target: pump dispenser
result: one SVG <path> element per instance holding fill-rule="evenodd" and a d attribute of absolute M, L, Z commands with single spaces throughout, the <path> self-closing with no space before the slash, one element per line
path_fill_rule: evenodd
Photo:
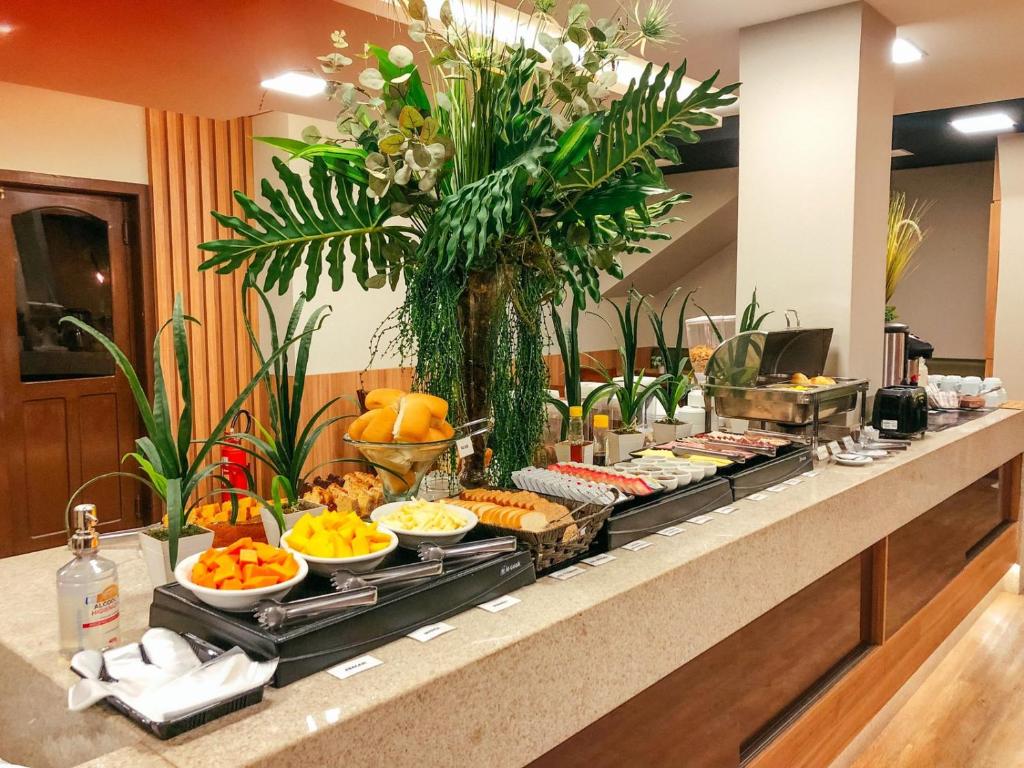
<path fill-rule="evenodd" d="M 81 504 L 73 508 L 74 531 L 69 540 L 69 548 L 75 557 L 57 572 L 57 591 L 60 649 L 67 656 L 82 650 L 103 650 L 117 644 L 119 640 L 119 593 L 116 563 L 99 556 L 99 536 L 96 530 L 97 518 L 95 505 Z"/>

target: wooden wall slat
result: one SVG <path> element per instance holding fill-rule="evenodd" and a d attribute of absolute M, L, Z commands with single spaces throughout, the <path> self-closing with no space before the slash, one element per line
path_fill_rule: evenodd
<path fill-rule="evenodd" d="M 171 316 L 175 294 L 182 293 L 185 312 L 197 318 L 202 325 L 189 327 L 192 362 L 194 437 L 206 437 L 254 372 L 253 357 L 237 306 L 241 275 L 222 276 L 197 270 L 206 255 L 196 247 L 206 240 L 231 236 L 210 217 L 211 209 L 239 212 L 231 194 L 236 188 L 252 195 L 251 151 L 244 145 L 252 130 L 250 118 L 219 121 L 157 110 L 147 110 L 147 131 L 149 146 L 149 169 L 152 195 L 157 319 L 160 323 Z M 174 361 L 169 337 L 162 346 L 161 363 L 168 383 L 173 379 Z M 177 417 L 181 403 L 176 389 L 167 387 L 173 415 Z"/>

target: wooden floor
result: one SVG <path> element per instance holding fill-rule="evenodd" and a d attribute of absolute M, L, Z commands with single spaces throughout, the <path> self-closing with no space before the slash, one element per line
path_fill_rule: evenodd
<path fill-rule="evenodd" d="M 1024 766 L 1024 597 L 1007 593 L 1001 593 L 860 756 L 852 764 L 851 768 L 1016 768 Z"/>

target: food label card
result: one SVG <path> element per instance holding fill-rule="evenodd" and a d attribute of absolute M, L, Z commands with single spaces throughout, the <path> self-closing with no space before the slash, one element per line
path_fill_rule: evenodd
<path fill-rule="evenodd" d="M 479 608 L 491 613 L 497 613 L 521 602 L 519 599 L 510 595 L 505 595 L 491 601 L 478 605 Z"/>
<path fill-rule="evenodd" d="M 688 519 L 687 522 L 698 525 L 704 525 L 714 521 L 714 518 L 709 515 L 705 514 L 694 517 Z"/>
<path fill-rule="evenodd" d="M 456 442 L 457 451 L 460 458 L 465 458 L 472 455 L 474 451 L 471 438 L 467 436 L 459 439 Z"/>
<path fill-rule="evenodd" d="M 614 556 L 608 553 L 603 553 L 591 557 L 582 559 L 581 562 L 587 563 L 589 565 L 596 567 L 606 564 L 616 559 Z"/>
<path fill-rule="evenodd" d="M 339 679 L 346 679 L 372 668 L 384 664 L 381 660 L 370 655 L 365 655 L 347 661 L 326 670 L 329 674 Z"/>
<path fill-rule="evenodd" d="M 784 481 L 784 484 L 792 486 L 796 486 L 804 482 L 804 478 L 800 477 L 793 477 L 795 478 L 790 478 Z"/>
<path fill-rule="evenodd" d="M 842 438 L 842 442 L 846 450 L 850 451 L 854 451 L 856 447 L 856 444 L 851 436 L 845 436 Z"/>
<path fill-rule="evenodd" d="M 633 551 L 639 551 L 652 546 L 651 542 L 643 540 L 636 540 L 626 544 L 621 548 Z"/>
<path fill-rule="evenodd" d="M 779 484 L 767 488 L 766 490 L 773 493 L 781 493 L 787 490 L 787 486 L 783 484 Z"/>
<path fill-rule="evenodd" d="M 684 532 L 684 529 L 674 526 L 670 526 L 655 532 L 659 535 L 667 537 L 671 537 L 675 536 Z"/>
<path fill-rule="evenodd" d="M 814 470 L 810 471 L 809 471 L 802 473 L 802 476 L 808 478 L 813 478 L 817 476 L 818 476 L 819 472 Z"/>
<path fill-rule="evenodd" d="M 744 498 L 756 502 L 761 502 L 769 498 L 767 494 L 763 493 L 754 493 Z"/>
<path fill-rule="evenodd" d="M 561 581 L 568 580 L 581 574 L 584 573 L 584 570 L 574 565 L 549 574 L 552 579 L 561 580 Z"/>
<path fill-rule="evenodd" d="M 843 450 L 837 441 L 833 440 L 828 443 L 827 446 L 828 452 L 834 456 L 839 453 L 843 452 Z"/>
<path fill-rule="evenodd" d="M 724 506 L 711 511 L 715 513 L 723 515 L 728 515 L 733 513 L 737 511 L 736 507 L 728 506 Z"/>
<path fill-rule="evenodd" d="M 820 461 L 827 461 L 829 458 L 829 452 L 826 446 L 818 445 L 815 450 L 815 457 Z"/>
<path fill-rule="evenodd" d="M 437 623 L 425 626 L 407 634 L 407 636 L 420 642 L 426 642 L 455 629 L 452 625 L 442 622 Z"/>

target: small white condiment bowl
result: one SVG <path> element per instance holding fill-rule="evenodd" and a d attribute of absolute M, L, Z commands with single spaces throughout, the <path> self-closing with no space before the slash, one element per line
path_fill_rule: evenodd
<path fill-rule="evenodd" d="M 657 482 L 664 486 L 668 491 L 675 490 L 679 485 L 679 480 L 675 475 L 669 474 L 658 474 L 653 477 Z"/>
<path fill-rule="evenodd" d="M 703 478 L 703 474 L 694 472 L 687 468 L 678 467 L 670 470 L 670 473 L 677 478 L 678 486 L 684 486 Z"/>
<path fill-rule="evenodd" d="M 192 570 L 202 553 L 198 553 L 179 562 L 175 569 L 175 577 L 180 584 L 191 592 L 201 601 L 213 607 L 230 612 L 243 612 L 251 610 L 259 601 L 266 599 L 281 599 L 307 576 L 309 567 L 301 554 L 292 552 L 298 567 L 296 575 L 288 580 L 272 586 L 238 590 L 223 590 L 204 587 L 193 583 L 191 577 Z"/>
<path fill-rule="evenodd" d="M 460 506 L 448 504 L 444 505 L 446 509 L 454 515 L 466 521 L 462 527 L 451 531 L 423 531 L 402 529 L 382 519 L 398 511 L 404 506 L 410 503 L 409 501 L 387 503 L 379 507 L 372 512 L 370 517 L 372 521 L 378 522 L 380 529 L 387 529 L 398 536 L 398 545 L 404 549 L 416 550 L 421 543 L 431 543 L 441 545 L 453 544 L 462 540 L 478 523 L 478 519 L 474 513 Z"/>
<path fill-rule="evenodd" d="M 329 577 L 336 571 L 342 569 L 348 570 L 354 573 L 368 573 L 380 565 L 388 555 L 398 547 L 398 536 L 393 532 L 384 528 L 379 528 L 382 532 L 388 535 L 391 540 L 386 548 L 366 555 L 338 558 L 328 558 L 316 557 L 297 551 L 288 545 L 288 539 L 293 529 L 287 530 L 281 537 L 281 547 L 293 553 L 297 558 L 301 558 L 307 562 L 312 573 L 325 577 Z"/>

